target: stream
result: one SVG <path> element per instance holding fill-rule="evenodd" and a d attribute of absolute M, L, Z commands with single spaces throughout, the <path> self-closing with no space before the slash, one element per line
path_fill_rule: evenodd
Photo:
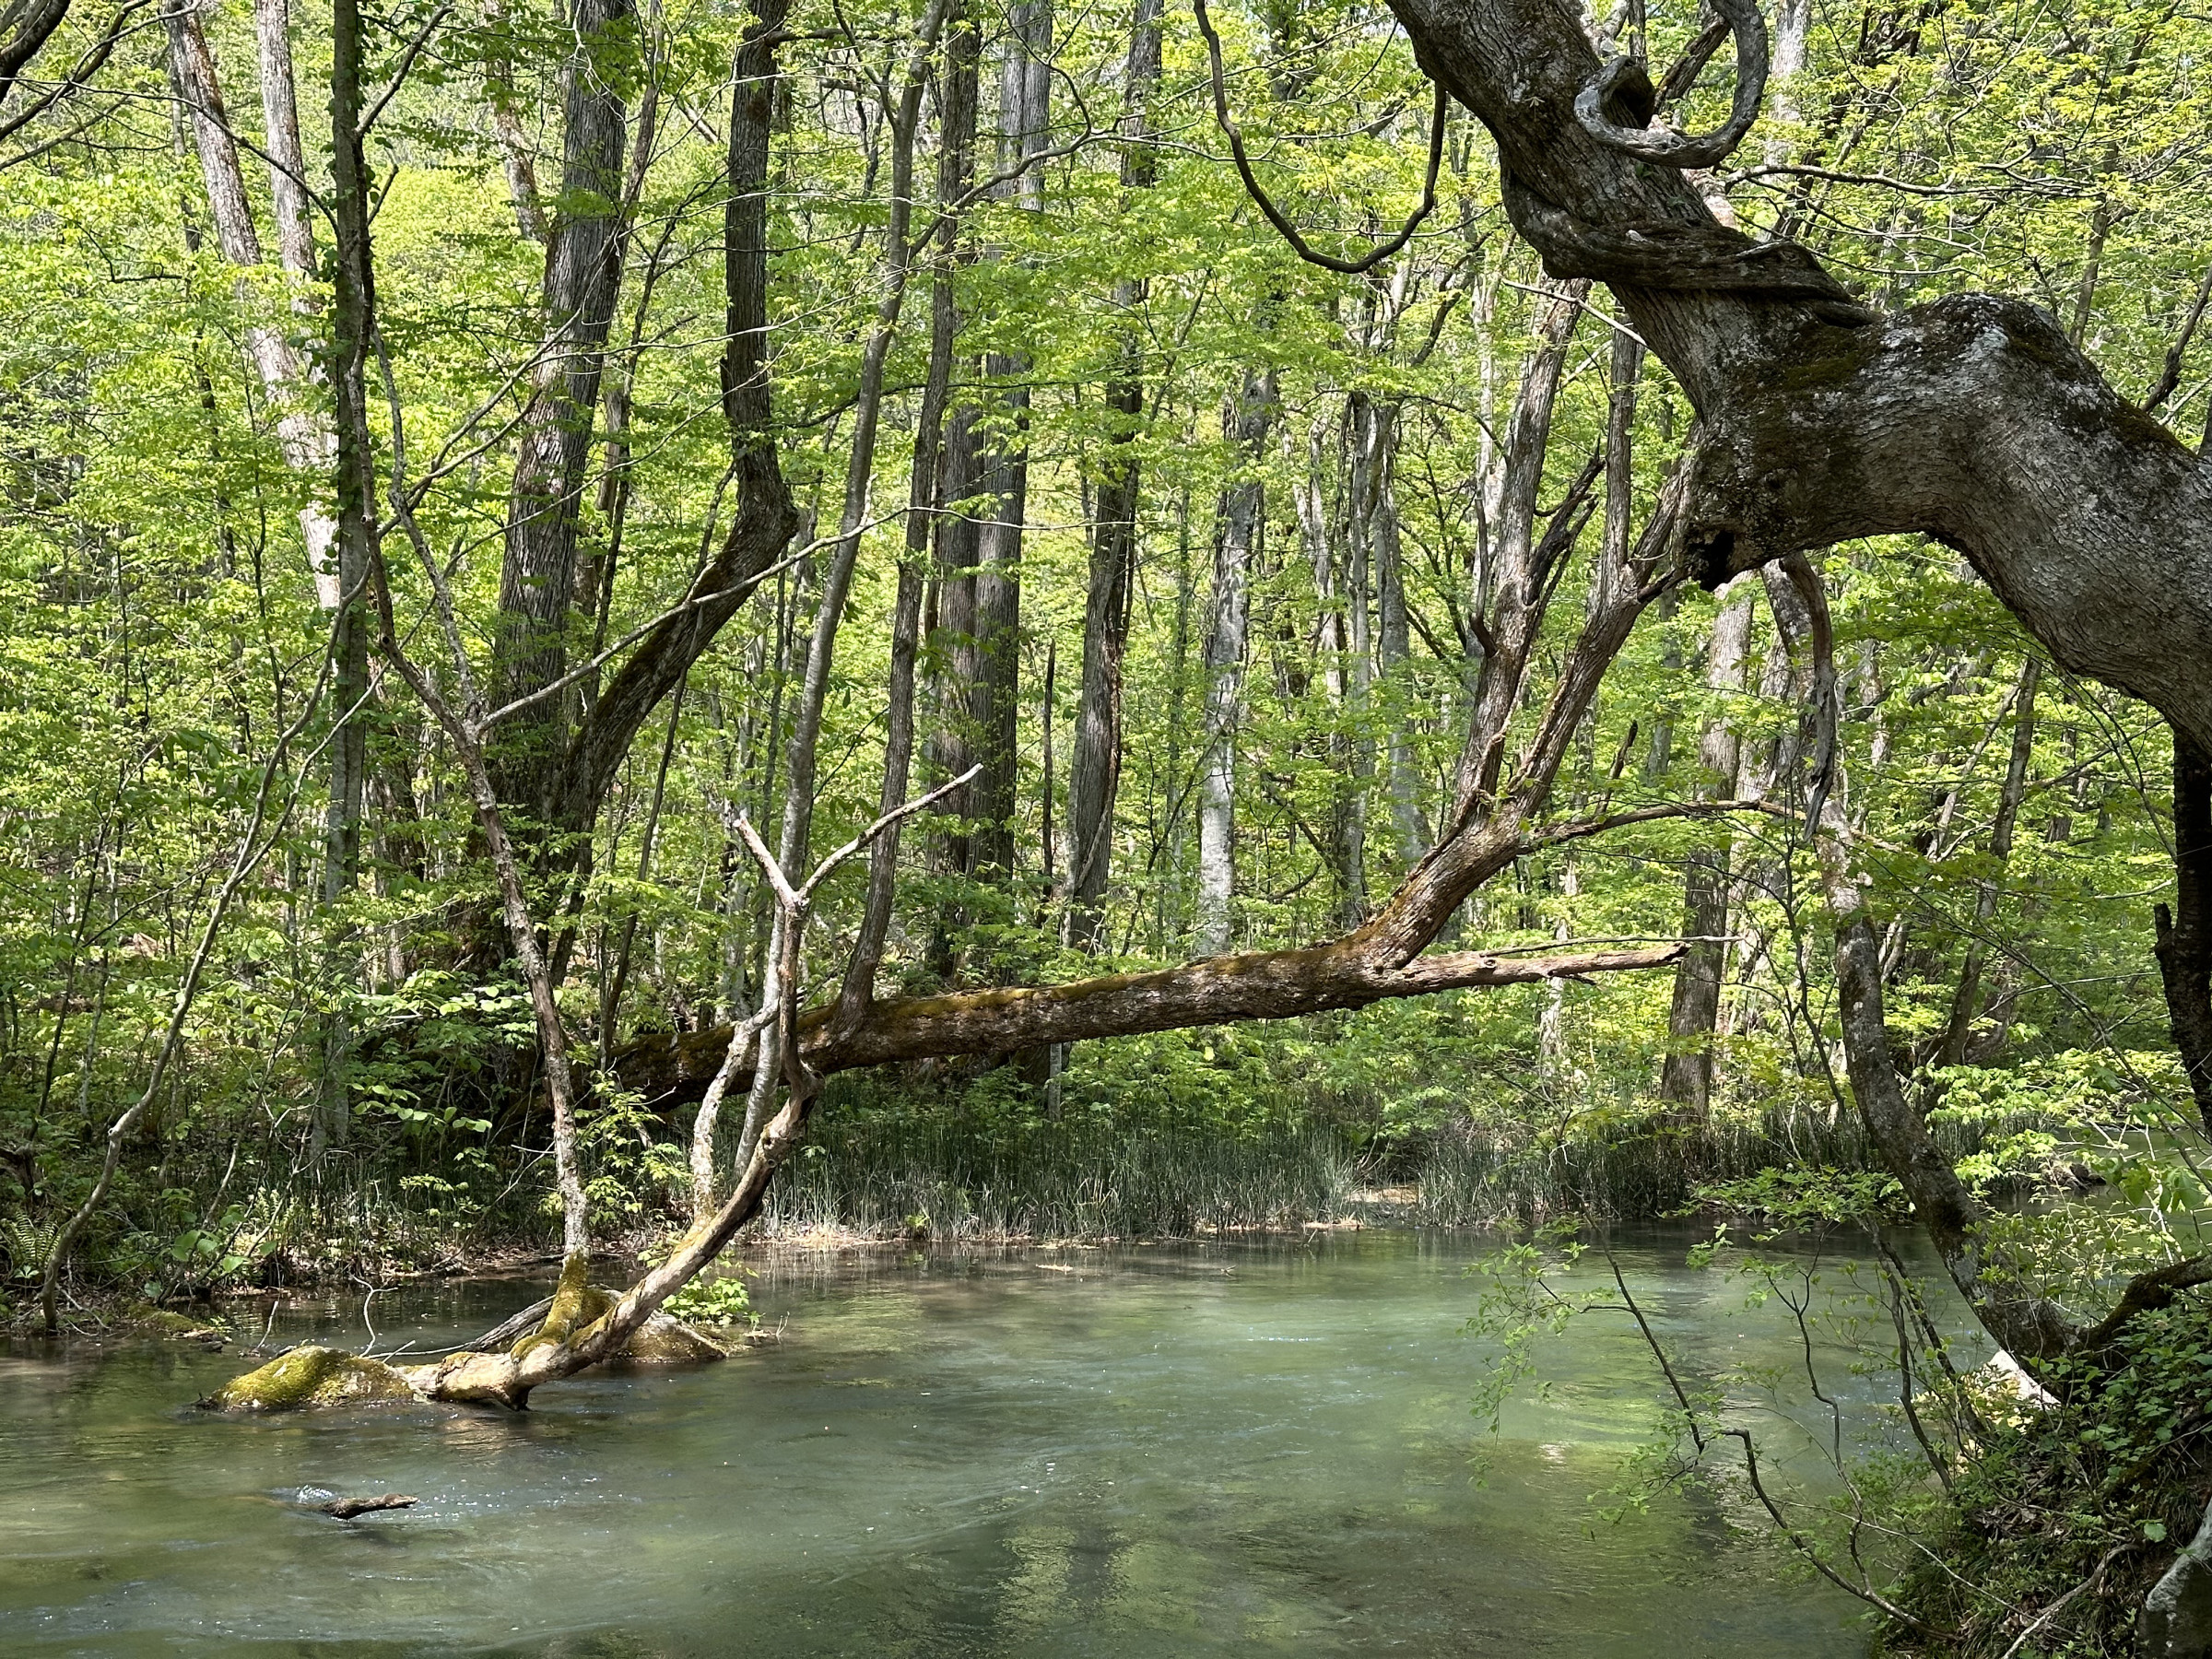
<path fill-rule="evenodd" d="M 1842 1656 L 1866 1653 L 1857 1604 L 1733 1531 L 1712 1496 L 1670 1497 L 1616 1523 L 1594 1500 L 1657 1419 L 1660 1378 L 1625 1316 L 1593 1312 L 1538 1349 L 1545 1395 L 1523 1390 L 1493 1439 L 1469 1403 L 1497 1348 L 1463 1330 L 1477 1296 L 1465 1269 L 1495 1241 L 1468 1235 L 1377 1231 L 1256 1241 L 1107 1249 L 781 1257 L 756 1264 L 755 1305 L 785 1339 L 696 1371 L 613 1371 L 543 1390 L 523 1416 L 423 1406 L 226 1420 L 188 1403 L 253 1361 L 174 1342 L 0 1347 L 0 1654 L 499 1654 L 590 1659 L 688 1659 L 695 1655 L 1309 1655 Z M 1671 1351 L 1694 1372 L 1739 1364 L 1801 1365 L 1796 1327 L 1782 1309 L 1747 1310 L 1741 1284 L 1683 1265 L 1689 1232 L 1654 1228 L 1621 1234 L 1618 1256 Z M 541 1293 L 513 1277 L 407 1288 L 377 1295 L 371 1312 L 383 1347 L 461 1343 Z M 289 1300 L 275 1320 L 272 1344 L 362 1342 L 360 1301 Z M 1857 1432 L 1877 1433 L 1881 1376 L 1851 1376 L 1839 1351 L 1823 1370 Z M 418 1507 L 341 1523 L 302 1507 L 301 1496 L 415 1493 Z M 1817 1478 L 1801 1433 L 1770 1415 L 1760 1442 L 1783 1478 Z"/>

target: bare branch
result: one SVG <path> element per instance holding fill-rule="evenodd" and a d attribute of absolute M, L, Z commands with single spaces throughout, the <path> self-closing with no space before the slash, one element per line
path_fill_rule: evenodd
<path fill-rule="evenodd" d="M 1441 81 L 1436 85 L 1431 118 L 1430 140 L 1422 202 L 1397 233 L 1359 260 L 1340 260 L 1312 249 L 1261 186 L 1252 167 L 1240 126 L 1228 105 L 1220 39 L 1213 25 L 1205 0 L 1193 0 L 1195 18 L 1207 45 L 1217 121 L 1230 143 L 1233 160 L 1248 194 L 1268 220 L 1303 260 L 1335 273 L 1356 276 L 1368 272 L 1403 249 L 1434 208 L 1449 108 L 1448 93 Z"/>

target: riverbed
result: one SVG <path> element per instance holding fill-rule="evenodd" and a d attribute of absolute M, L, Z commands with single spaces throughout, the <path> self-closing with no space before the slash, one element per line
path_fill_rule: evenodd
<path fill-rule="evenodd" d="M 1546 1394 L 1518 1395 L 1494 1437 L 1469 1405 L 1498 1348 L 1463 1329 L 1476 1297 L 1465 1269 L 1493 1240 L 1382 1231 L 1193 1245 L 996 1253 L 863 1253 L 757 1263 L 756 1305 L 784 1339 L 700 1370 L 609 1371 L 542 1391 L 521 1416 L 425 1406 L 226 1420 L 188 1403 L 252 1361 L 174 1343 L 0 1349 L 0 1654 L 504 1654 L 589 1659 L 844 1655 L 1574 1655 L 1578 1659 L 1864 1654 L 1857 1605 L 1827 1585 L 1787 1577 L 1773 1548 L 1747 1540 L 1710 1496 L 1674 1496 L 1615 1522 L 1594 1501 L 1657 1420 L 1660 1378 L 1627 1318 L 1594 1312 L 1538 1350 Z M 1683 1263 L 1689 1235 L 1660 1230 L 1623 1237 L 1618 1256 L 1671 1349 L 1690 1371 L 1799 1363 L 1796 1326 L 1780 1308 L 1746 1309 L 1742 1285 Z M 465 1281 L 379 1293 L 368 1311 L 382 1347 L 458 1344 L 540 1294 L 529 1280 Z M 275 1319 L 271 1343 L 363 1341 L 359 1300 L 293 1300 Z M 1783 1477 L 1818 1479 L 1783 1388 L 1761 1431 Z M 1856 1434 L 1880 1433 L 1880 1376 L 1849 1377 L 1833 1353 L 1826 1368 Z M 397 1490 L 418 1506 L 339 1523 L 302 1502 Z"/>

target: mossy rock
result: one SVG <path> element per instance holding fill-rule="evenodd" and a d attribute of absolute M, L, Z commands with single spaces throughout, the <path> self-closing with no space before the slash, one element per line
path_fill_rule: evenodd
<path fill-rule="evenodd" d="M 639 1363 L 656 1364 L 688 1363 L 718 1360 L 727 1358 L 726 1350 L 688 1324 L 656 1310 L 629 1338 L 622 1356 Z"/>
<path fill-rule="evenodd" d="M 416 1397 L 403 1374 L 382 1361 L 327 1347 L 302 1346 L 258 1369 L 232 1380 L 200 1402 L 205 1408 L 231 1411 L 273 1411 L 410 1400 Z"/>
<path fill-rule="evenodd" d="M 180 1340 L 226 1339 L 230 1334 L 226 1326 L 218 1322 L 196 1319 L 185 1314 L 141 1303 L 127 1310 L 124 1318 L 135 1329 Z"/>

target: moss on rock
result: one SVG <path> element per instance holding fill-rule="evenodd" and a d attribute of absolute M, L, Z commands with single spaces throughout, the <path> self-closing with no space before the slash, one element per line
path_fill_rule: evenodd
<path fill-rule="evenodd" d="M 403 1374 L 382 1361 L 327 1347 L 303 1347 L 292 1350 L 264 1366 L 229 1382 L 200 1402 L 206 1408 L 232 1411 L 277 1411 L 312 1407 L 410 1400 L 417 1396 Z"/>
<path fill-rule="evenodd" d="M 127 1324 L 135 1329 L 181 1340 L 225 1339 L 229 1334 L 226 1326 L 216 1321 L 196 1319 L 185 1314 L 140 1303 L 127 1310 L 124 1317 Z"/>
<path fill-rule="evenodd" d="M 656 1310 L 631 1336 L 622 1351 L 624 1357 L 640 1363 L 661 1364 L 701 1362 L 726 1359 L 726 1350 L 688 1324 Z"/>

